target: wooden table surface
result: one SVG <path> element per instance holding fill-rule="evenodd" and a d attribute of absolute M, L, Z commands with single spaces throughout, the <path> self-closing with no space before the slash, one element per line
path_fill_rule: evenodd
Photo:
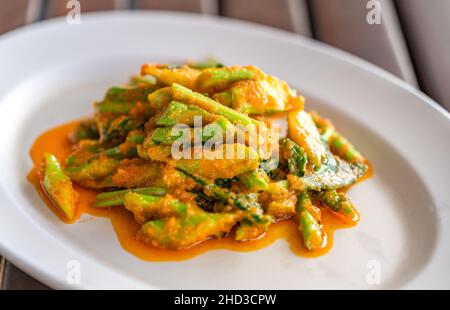
<path fill-rule="evenodd" d="M 450 111 L 450 87 L 446 86 L 450 78 L 450 20 L 447 16 L 450 11 L 450 0 L 425 1 L 421 0 L 199 0 L 80 0 L 82 12 L 88 12 L 106 10 L 173 10 L 225 16 L 263 24 L 279 28 L 318 40 L 339 48 L 365 59 L 400 77 L 415 87 L 419 88 Z M 16 28 L 45 19 L 67 14 L 66 0 L 1 0 L 0 5 L 0 35 Z M 5 289 L 47 289 L 49 288 L 24 273 L 2 257 L 0 265 L 0 288 Z M 381 24 L 371 25 L 365 20 L 372 2 L 378 2 L 381 6 Z"/>

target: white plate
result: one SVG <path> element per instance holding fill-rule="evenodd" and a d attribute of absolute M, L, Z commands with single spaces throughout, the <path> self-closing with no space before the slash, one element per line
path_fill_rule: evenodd
<path fill-rule="evenodd" d="M 234 288 L 298 289 L 321 288 L 450 288 L 450 160 L 450 116 L 430 99 L 393 76 L 363 61 L 339 51 L 292 34 L 241 22 L 191 15 L 160 13 L 127 12 L 83 15 L 81 25 L 69 25 L 62 19 L 48 21 L 4 35 L 0 41 L 0 166 L 0 252 L 11 261 L 46 284 L 56 288 L 204 288 L 211 289 Z M 32 165 L 27 151 L 38 134 L 55 125 L 92 113 L 91 101 L 101 97 L 109 85 L 123 82 L 145 62 L 180 60 L 188 58 L 200 59 L 213 54 L 228 64 L 253 64 L 287 81 L 308 96 L 307 108 L 314 107 L 331 118 L 374 164 L 376 176 L 350 190 L 350 196 L 361 211 L 362 219 L 357 228 L 338 231 L 335 235 L 335 245 L 328 255 L 315 259 L 300 258 L 292 253 L 283 240 L 259 251 L 246 253 L 227 251 L 212 251 L 187 261 L 155 263 L 141 261 L 122 249 L 108 220 L 100 219 L 65 225 L 46 207 L 25 177 Z M 67 261 L 76 260 L 81 264 L 81 284 L 73 286 L 66 281 Z M 373 283 L 379 270 L 380 284 Z"/>

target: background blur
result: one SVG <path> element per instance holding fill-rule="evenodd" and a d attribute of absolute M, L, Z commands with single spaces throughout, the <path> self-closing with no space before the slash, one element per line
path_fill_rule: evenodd
<path fill-rule="evenodd" d="M 82 13 L 87 12 L 111 10 L 170 10 L 224 16 L 272 26 L 326 43 L 358 56 L 381 67 L 423 91 L 448 110 L 450 110 L 450 16 L 450 0 L 78 0 Z M 58 16 L 66 16 L 72 7 L 70 3 L 78 1 L 56 0 L 0 0 L 0 35 L 11 30 L 42 20 Z M 0 288 L 5 289 L 47 289 L 44 285 L 31 278 L 2 258 L 0 266 Z"/>

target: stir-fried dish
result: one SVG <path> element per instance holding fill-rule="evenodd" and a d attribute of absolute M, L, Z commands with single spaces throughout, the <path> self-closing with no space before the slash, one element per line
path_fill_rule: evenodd
<path fill-rule="evenodd" d="M 369 163 L 329 120 L 314 112 L 304 110 L 304 99 L 283 81 L 252 66 L 227 66 L 211 61 L 202 63 L 188 63 L 183 65 L 143 64 L 140 75 L 134 76 L 127 85 L 110 88 L 102 100 L 94 103 L 95 112 L 93 118 L 81 121 L 70 137 L 70 154 L 64 158 L 59 158 L 46 151 L 39 173 L 40 183 L 48 198 L 68 220 L 75 220 L 79 215 L 80 194 L 77 187 L 99 191 L 90 208 L 102 209 L 123 208 L 132 215 L 139 228 L 136 238 L 150 247 L 174 250 L 186 249 L 209 239 L 233 238 L 238 242 L 251 242 L 264 236 L 271 226 L 280 221 L 295 221 L 305 248 L 312 252 L 326 246 L 327 235 L 322 216 L 325 211 L 340 220 L 355 223 L 359 220 L 358 212 L 344 191 L 367 174 Z M 286 134 L 277 128 L 275 120 L 281 119 L 288 125 Z"/>

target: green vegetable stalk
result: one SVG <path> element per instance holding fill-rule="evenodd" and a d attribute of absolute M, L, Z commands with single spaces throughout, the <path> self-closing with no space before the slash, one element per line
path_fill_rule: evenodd
<path fill-rule="evenodd" d="M 78 194 L 73 188 L 72 183 L 69 178 L 64 173 L 56 157 L 53 154 L 47 153 L 44 156 L 44 170 L 45 168 L 43 183 L 44 189 L 50 198 L 69 220 L 73 219 L 75 215 L 78 198 Z"/>

